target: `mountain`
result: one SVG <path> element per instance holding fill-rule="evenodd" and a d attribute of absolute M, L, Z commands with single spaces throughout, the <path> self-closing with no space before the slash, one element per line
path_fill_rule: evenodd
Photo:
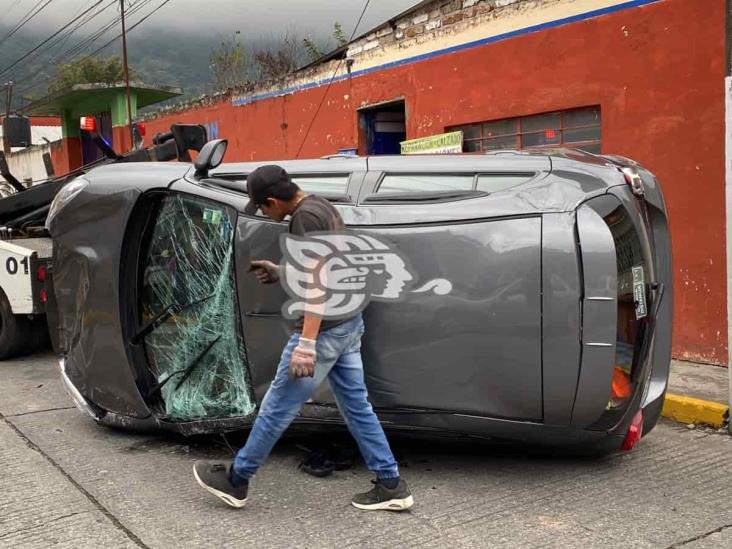
<path fill-rule="evenodd" d="M 209 65 L 210 53 L 221 44 L 222 40 L 232 39 L 213 32 L 184 32 L 171 30 L 166 32 L 133 32 L 128 37 L 128 55 L 130 68 L 146 84 L 174 86 L 182 88 L 186 99 L 203 93 L 215 91 L 214 77 Z M 39 49 L 40 54 L 19 63 L 9 72 L 0 73 L 0 86 L 11 79 L 14 83 L 13 109 L 45 95 L 47 86 L 54 77 L 56 62 L 73 60 L 63 54 L 77 42 L 78 38 L 50 49 L 46 48 Z M 23 29 L 0 46 L 0 72 L 49 36 L 48 32 L 40 33 Z M 237 36 L 246 50 L 270 50 L 279 43 L 275 38 L 251 40 Z M 97 54 L 105 58 L 114 55 L 121 57 L 121 39 Z M 101 39 L 76 59 L 81 58 L 110 39 L 111 33 L 108 37 Z M 5 93 L 0 93 L 0 112 L 4 112 Z M 5 36 L 9 29 L 0 26 L 0 37 Z M 325 47 L 327 37 L 316 40 Z"/>

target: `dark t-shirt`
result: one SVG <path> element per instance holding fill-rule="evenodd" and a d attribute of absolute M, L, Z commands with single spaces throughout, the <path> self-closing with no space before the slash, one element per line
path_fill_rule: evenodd
<path fill-rule="evenodd" d="M 321 197 L 310 195 L 303 198 L 292 214 L 289 226 L 289 232 L 294 235 L 304 236 L 311 232 L 342 231 L 346 228 L 343 221 L 338 212 L 329 201 Z M 348 321 L 350 318 L 331 320 L 323 319 L 319 330 L 323 331 Z M 302 330 L 304 318 L 299 316 L 294 325 L 294 330 Z"/>
<path fill-rule="evenodd" d="M 312 195 L 308 195 L 300 201 L 292 215 L 289 225 L 289 233 L 299 236 L 305 236 L 307 233 L 319 231 L 342 231 L 345 227 L 343 220 L 338 212 L 329 201 L 321 197 Z"/>

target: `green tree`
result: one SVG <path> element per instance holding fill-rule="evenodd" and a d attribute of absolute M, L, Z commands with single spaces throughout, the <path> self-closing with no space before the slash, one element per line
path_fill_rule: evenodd
<path fill-rule="evenodd" d="M 248 76 L 250 72 L 250 60 L 242 45 L 237 39 L 233 38 L 232 40 L 225 40 L 221 42 L 219 46 L 211 52 L 210 59 L 210 67 L 213 73 L 217 87 L 225 89 L 232 88 L 245 83 L 249 81 Z"/>
<path fill-rule="evenodd" d="M 293 32 L 287 31 L 279 40 L 279 44 L 271 49 L 257 51 L 254 55 L 256 72 L 260 80 L 269 81 L 282 79 L 298 68 L 302 60 L 300 42 Z"/>
<path fill-rule="evenodd" d="M 321 46 L 315 43 L 315 41 L 308 38 L 302 40 L 304 49 L 307 56 L 311 62 L 316 61 L 325 55 L 331 47 L 331 39 L 335 41 L 336 45 L 335 47 L 338 48 L 342 47 L 348 44 L 348 39 L 343 31 L 341 24 L 336 21 L 333 25 L 333 30 L 328 40 Z"/>
<path fill-rule="evenodd" d="M 66 63 L 61 62 L 56 67 L 56 74 L 48 87 L 49 93 L 61 90 L 77 84 L 88 83 L 96 83 L 115 84 L 124 80 L 123 66 L 119 57 L 112 57 L 105 59 L 97 57 L 88 57 L 77 61 Z M 130 79 L 137 77 L 130 70 Z"/>
<path fill-rule="evenodd" d="M 348 39 L 343 31 L 341 24 L 337 21 L 333 25 L 334 29 L 332 35 L 336 42 L 338 47 L 342 47 L 348 44 Z"/>

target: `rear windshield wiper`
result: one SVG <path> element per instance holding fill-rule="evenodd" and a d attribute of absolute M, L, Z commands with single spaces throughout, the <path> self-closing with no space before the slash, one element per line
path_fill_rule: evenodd
<path fill-rule="evenodd" d="M 487 196 L 486 192 L 474 190 L 453 190 L 449 191 L 426 191 L 404 192 L 398 192 L 368 195 L 362 202 L 365 203 L 388 203 L 429 202 L 438 202 L 474 198 Z"/>
<path fill-rule="evenodd" d="M 201 299 L 184 304 L 170 303 L 165 307 L 137 332 L 131 338 L 131 343 L 136 344 L 140 342 L 145 337 L 157 329 L 161 325 L 165 323 L 172 315 L 178 314 L 191 307 L 211 299 L 215 295 L 215 291 Z"/>

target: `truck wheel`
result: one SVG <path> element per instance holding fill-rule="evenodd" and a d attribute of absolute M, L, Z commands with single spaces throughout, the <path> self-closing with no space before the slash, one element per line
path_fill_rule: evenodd
<path fill-rule="evenodd" d="M 12 357 L 20 351 L 24 347 L 28 337 L 30 337 L 31 327 L 28 319 L 18 315 L 14 315 L 9 302 L 4 292 L 0 289 L 0 360 Z"/>

